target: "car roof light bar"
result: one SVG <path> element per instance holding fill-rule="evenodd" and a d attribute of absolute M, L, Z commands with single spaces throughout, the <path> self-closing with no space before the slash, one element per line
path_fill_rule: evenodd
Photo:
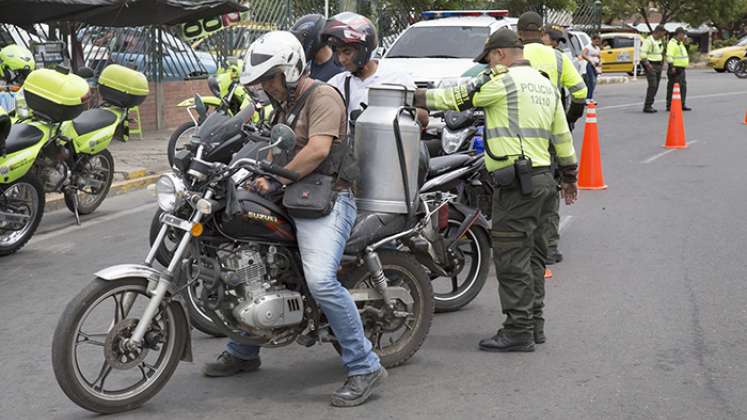
<path fill-rule="evenodd" d="M 426 11 L 421 13 L 421 18 L 424 20 L 430 20 L 451 17 L 466 17 L 489 16 L 498 19 L 508 16 L 509 12 L 508 10 L 450 10 L 448 11 Z"/>

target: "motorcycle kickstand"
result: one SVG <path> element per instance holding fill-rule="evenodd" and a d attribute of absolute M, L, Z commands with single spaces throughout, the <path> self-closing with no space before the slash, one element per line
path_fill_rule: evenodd
<path fill-rule="evenodd" d="M 76 225 L 80 226 L 80 217 L 78 209 L 79 204 L 78 201 L 78 196 L 77 192 L 73 189 L 69 190 L 73 192 L 72 196 L 73 198 L 73 211 L 76 221 Z"/>

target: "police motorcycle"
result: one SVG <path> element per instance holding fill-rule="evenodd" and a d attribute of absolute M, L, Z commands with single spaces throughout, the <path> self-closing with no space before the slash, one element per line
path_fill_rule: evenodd
<path fill-rule="evenodd" d="M 180 102 L 177 107 L 185 108 L 191 119 L 176 128 L 170 137 L 167 147 L 168 164 L 173 165 L 174 155 L 179 151 L 189 147 L 192 137 L 201 125 L 216 114 L 220 114 L 213 123 L 222 117 L 229 118 L 236 115 L 250 104 L 258 103 L 257 98 L 253 98 L 251 93 L 238 82 L 244 64 L 240 59 L 230 63 L 227 68 L 222 68 L 214 75 L 209 76 L 207 80 L 208 87 L 213 95 L 199 96 L 201 110 L 197 111 L 198 103 L 197 99 L 198 95 Z M 266 120 L 272 110 L 271 106 L 255 106 L 256 113 L 252 116 L 254 124 Z"/>
<path fill-rule="evenodd" d="M 238 342 L 275 348 L 296 342 L 304 346 L 327 342 L 337 344 L 333 333 L 305 283 L 292 220 L 270 197 L 236 187 L 257 176 L 298 180 L 299 175 L 261 159 L 242 158 L 228 164 L 203 160 L 203 146 L 194 153 L 180 150 L 175 159 L 174 172 L 163 175 L 158 183 L 158 204 L 163 210 L 160 230 L 142 265 L 132 264 L 117 265 L 97 272 L 94 280 L 67 305 L 56 328 L 52 345 L 52 361 L 57 382 L 71 400 L 89 411 L 111 413 L 134 409 L 149 400 L 166 384 L 181 360 L 191 361 L 190 327 L 188 309 L 180 298 L 182 290 L 199 280 L 203 290 L 193 298 L 220 331 Z M 394 367 L 406 362 L 423 344 L 433 318 L 433 298 L 430 280 L 415 256 L 383 246 L 392 242 L 427 243 L 440 210 L 453 198 L 450 194 L 434 193 L 417 196 L 412 204 L 424 208 L 413 225 L 399 221 L 408 215 L 364 211 L 355 224 L 342 261 L 339 278 L 359 307 L 365 331 L 385 367 Z M 166 269 L 154 269 L 155 254 L 169 227 L 185 232 Z M 270 144 L 259 153 L 275 148 L 288 151 L 296 144 L 290 126 L 276 125 L 271 132 Z M 178 216 L 177 211 L 185 203 L 192 209 L 186 219 Z M 178 276 L 186 276 L 186 284 L 178 285 Z M 413 247 L 416 252 L 426 252 L 427 246 Z M 239 203 L 240 212 L 227 211 Z"/>
<path fill-rule="evenodd" d="M 45 204 L 45 192 L 63 193 L 65 203 L 80 224 L 79 216 L 92 213 L 106 198 L 114 177 L 114 160 L 107 148 L 117 128 L 128 115 L 128 109 L 142 102 L 148 92 L 147 80 L 141 73 L 116 65 L 110 65 L 100 74 L 99 89 L 106 104 L 85 111 L 90 93 L 88 83 L 78 75 L 72 74 L 65 68 L 35 70 L 29 74 L 23 86 L 24 98 L 30 115 L 12 126 L 6 139 L 0 146 L 0 256 L 11 254 L 24 246 L 34 233 L 42 217 Z"/>

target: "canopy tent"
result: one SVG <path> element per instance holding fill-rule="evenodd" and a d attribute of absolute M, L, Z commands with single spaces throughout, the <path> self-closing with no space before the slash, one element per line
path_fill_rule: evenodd
<path fill-rule="evenodd" d="M 27 26 L 37 23 L 69 22 L 103 26 L 128 27 L 133 26 L 170 25 L 212 17 L 233 12 L 247 11 L 246 7 L 233 0 L 0 0 L 0 6 L 4 12 L 0 14 L 0 23 L 7 23 L 22 26 Z"/>

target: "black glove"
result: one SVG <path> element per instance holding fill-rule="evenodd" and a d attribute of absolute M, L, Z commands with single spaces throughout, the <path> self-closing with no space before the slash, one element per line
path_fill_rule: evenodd
<path fill-rule="evenodd" d="M 583 114 L 585 106 L 585 104 L 581 102 L 572 102 L 570 105 L 568 110 L 566 114 L 567 121 L 570 126 L 576 122 Z"/>

